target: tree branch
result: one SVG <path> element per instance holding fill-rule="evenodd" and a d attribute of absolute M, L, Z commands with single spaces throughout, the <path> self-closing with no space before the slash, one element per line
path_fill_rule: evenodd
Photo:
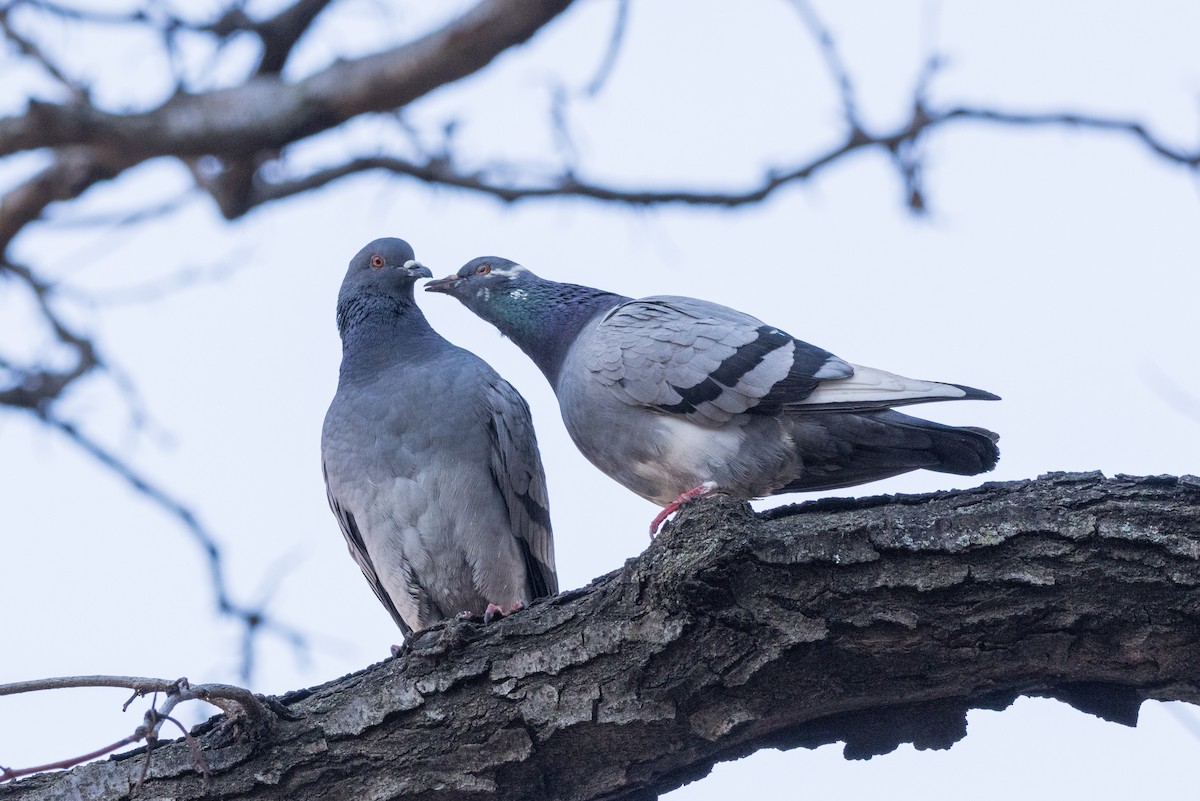
<path fill-rule="evenodd" d="M 68 386 L 83 376 L 103 367 L 94 342 L 88 337 L 73 330 L 57 313 L 51 305 L 50 297 L 54 288 L 41 279 L 28 267 L 0 260 L 0 277 L 6 276 L 22 281 L 32 293 L 39 312 L 54 334 L 59 343 L 74 351 L 76 358 L 72 366 L 59 370 L 48 368 L 18 366 L 5 363 L 7 369 L 16 379 L 12 386 L 0 389 L 0 405 L 31 411 L 43 416 L 51 404 L 64 394 Z"/>
<path fill-rule="evenodd" d="M 221 549 L 216 538 L 200 520 L 191 508 L 151 481 L 131 466 L 78 429 L 74 424 L 51 415 L 42 415 L 45 421 L 127 483 L 134 490 L 178 520 L 201 550 L 207 563 L 218 614 L 237 620 L 243 627 L 243 642 L 240 672 L 242 681 L 249 682 L 254 670 L 253 636 L 262 631 L 270 631 L 301 652 L 307 648 L 307 640 L 299 630 L 280 621 L 266 611 L 266 600 L 260 605 L 244 605 L 235 600 L 228 585 Z"/>
<path fill-rule="evenodd" d="M 218 707 L 227 715 L 245 719 L 256 736 L 267 729 L 280 711 L 275 704 L 271 709 L 257 696 L 243 688 L 221 684 L 191 685 L 185 677 L 174 680 L 106 675 L 93 675 L 42 679 L 0 685 L 0 696 L 59 689 L 116 687 L 132 689 L 134 693 L 123 707 L 122 712 L 137 698 L 154 693 L 155 700 L 134 732 L 118 741 L 83 755 L 29 768 L 17 769 L 0 765 L 0 782 L 47 771 L 72 767 L 143 739 L 147 740 L 146 759 L 134 787 L 141 788 L 149 765 L 150 750 L 157 741 L 158 733 L 163 722 L 170 721 L 180 728 L 195 764 L 207 782 L 210 778 L 207 761 L 190 734 L 170 713 L 180 703 L 192 700 L 200 700 Z M 160 707 L 157 702 L 159 692 L 167 696 Z M 291 717 L 283 709 L 284 717 Z"/>
<path fill-rule="evenodd" d="M 952 493 L 818 501 L 753 515 L 745 504 L 719 499 L 697 503 L 625 568 L 486 628 L 455 621 L 415 636 L 411 651 L 360 673 L 280 699 L 303 719 L 276 722 L 256 744 L 238 743 L 205 723 L 196 733 L 213 769 L 212 794 L 252 799 L 371 797 L 438 799 L 603 799 L 653 796 L 705 775 L 713 764 L 765 748 L 811 747 L 842 740 L 849 759 L 885 752 L 906 741 L 923 748 L 946 748 L 964 736 L 966 710 L 1002 708 L 1021 695 L 1052 697 L 1109 720 L 1133 725 L 1142 699 L 1200 701 L 1195 665 L 1200 656 L 1200 479 L 1061 474 Z M 0 788 L 0 799 L 46 799 L 80 786 L 117 788 L 108 798 L 122 798 L 139 768 L 120 758 Z M 147 785 L 155 797 L 200 798 L 204 792 L 185 744 L 159 747 Z"/>
<path fill-rule="evenodd" d="M 194 94 L 177 94 L 157 108 L 144 113 L 114 114 L 85 103 L 57 104 L 31 101 L 26 114 L 0 120 L 0 156 L 36 148 L 75 145 L 113 148 L 142 160 L 165 155 L 182 157 L 208 155 L 240 157 L 278 149 L 293 141 L 334 127 L 359 115 L 397 109 L 441 86 L 453 82 L 486 66 L 501 52 L 528 39 L 569 5 L 570 0 L 486 0 L 440 29 L 404 45 L 360 58 L 336 62 L 297 83 L 287 83 L 276 76 L 262 75 L 235 87 Z"/>
<path fill-rule="evenodd" d="M 882 148 L 894 154 L 914 145 L 927 133 L 940 127 L 963 121 L 985 122 L 1022 127 L 1077 127 L 1128 135 L 1166 160 L 1194 169 L 1200 168 L 1200 146 L 1194 152 L 1170 146 L 1134 121 L 1072 113 L 1021 113 L 963 106 L 932 112 L 919 107 L 911 120 L 886 133 L 852 132 L 845 141 L 803 162 L 768 169 L 760 180 L 745 188 L 732 190 L 679 188 L 648 190 L 587 181 L 573 174 L 561 174 L 539 182 L 495 181 L 482 171 L 466 171 L 442 155 L 419 162 L 394 156 L 366 156 L 315 171 L 307 175 L 257 183 L 247 201 L 246 209 L 316 189 L 351 175 L 376 170 L 415 178 L 425 183 L 464 189 L 508 202 L 552 198 L 578 198 L 637 206 L 667 205 L 672 204 L 729 208 L 760 203 L 787 185 L 805 182 L 827 167 L 853 153 L 872 148 Z"/>
<path fill-rule="evenodd" d="M 261 22 L 252 24 L 250 28 L 261 38 L 264 50 L 257 69 L 257 74 L 276 74 L 281 72 L 294 47 L 308 30 L 313 22 L 332 0 L 295 0 L 297 1 L 270 18 Z"/>
<path fill-rule="evenodd" d="M 832 33 L 820 18 L 807 0 L 792 0 L 792 4 L 801 18 L 811 37 L 816 40 L 830 75 L 837 87 L 841 99 L 844 118 L 848 125 L 852 136 L 861 132 L 863 127 L 860 118 L 854 85 L 848 69 L 837 48 Z"/>

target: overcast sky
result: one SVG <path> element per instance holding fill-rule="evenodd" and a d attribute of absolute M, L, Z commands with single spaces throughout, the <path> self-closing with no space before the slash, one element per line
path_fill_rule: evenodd
<path fill-rule="evenodd" d="M 1121 135 L 955 124 L 925 142 L 928 218 L 911 216 L 893 164 L 875 151 L 849 159 L 761 205 L 732 212 L 670 208 L 642 211 L 572 200 L 506 206 L 488 199 L 369 174 L 225 223 L 203 197 L 148 225 L 80 230 L 42 224 L 14 243 L 14 255 L 63 280 L 83 300 L 66 308 L 134 384 L 151 422 L 137 430 L 124 397 L 101 377 L 77 389 L 62 411 L 195 509 L 222 541 L 235 594 L 248 601 L 271 591 L 270 612 L 311 636 L 306 659 L 278 640 L 263 638 L 253 688 L 270 693 L 316 684 L 384 658 L 399 635 L 351 560 L 326 502 L 319 466 L 319 428 L 338 376 L 334 297 L 350 256 L 376 236 L 403 236 L 438 276 L 481 254 L 509 257 L 548 277 L 604 287 L 628 295 L 687 294 L 728 303 L 855 363 L 992 390 L 1004 402 L 927 405 L 919 412 L 942 422 L 983 426 L 1002 434 L 999 468 L 979 480 L 926 472 L 852 489 L 853 494 L 932 491 L 1073 469 L 1138 474 L 1200 472 L 1200 374 L 1196 367 L 1200 200 L 1196 178 Z M 18 414 L 0 413 L 0 613 L 0 683 L 43 676 L 103 673 L 236 681 L 238 627 L 216 617 L 202 559 L 179 525 L 57 434 Z M 812 42 L 790 4 L 639 0 L 608 87 L 596 100 L 578 99 L 569 116 L 586 176 L 622 185 L 743 189 L 770 164 L 794 164 L 838 142 L 839 100 Z M 925 3 L 820 3 L 854 77 L 867 126 L 893 126 L 909 108 L 912 84 L 931 41 L 949 57 L 931 98 L 1025 111 L 1065 109 L 1140 119 L 1165 140 L 1194 148 L 1198 128 L 1200 4 L 1093 2 L 944 3 L 931 26 Z M 1194 786 L 1200 727 L 1183 705 L 1146 704 L 1137 730 L 1107 724 L 1054 702 L 1023 699 L 1008 711 L 971 713 L 968 738 L 946 752 L 899 751 L 861 764 L 842 761 L 839 747 L 752 756 L 674 794 L 673 800 L 721 799 L 752 786 L 758 799 L 826 798 L 971 799 L 1179 797 Z M 451 299 L 420 294 L 418 301 L 440 333 L 483 356 L 530 400 L 548 475 L 561 587 L 579 587 L 641 552 L 654 508 L 595 470 L 569 443 L 545 379 L 517 349 Z M 607 44 L 614 3 L 587 0 L 483 73 L 411 107 L 411 123 L 429 132 L 456 118 L 458 148 L 471 162 L 552 160 L 545 108 L 550 85 L 586 85 Z M 124 693 L 64 692 L 0 700 L 0 764 L 17 767 L 79 754 L 130 733 L 141 711 L 120 714 Z M 60 30 L 42 30 L 80 73 L 103 74 L 96 97 L 121 109 L 162 99 L 149 39 L 113 45 Z M 419 34 L 439 20 L 353 0 L 336 6 L 298 56 L 295 73 Z M 177 162 L 149 162 L 115 185 L 93 189 L 70 215 L 127 209 L 183 191 L 191 178 Z M 296 149 L 295 164 L 320 163 L 346 151 L 402 148 L 396 125 L 375 119 Z M 0 284 L 0 353 L 32 353 L 45 341 L 10 285 Z M 0 114 L 14 114 L 42 85 L 30 74 L 0 83 Z M 42 164 L 37 154 L 0 161 L 0 192 Z M 181 271 L 213 278 L 172 293 L 141 291 Z M 250 56 L 234 45 L 206 80 L 236 77 Z"/>

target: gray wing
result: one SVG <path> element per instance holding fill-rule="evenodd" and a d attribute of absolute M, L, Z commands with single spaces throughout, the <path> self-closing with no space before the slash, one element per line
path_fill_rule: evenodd
<path fill-rule="evenodd" d="M 328 501 L 347 543 L 350 554 L 358 565 L 377 597 L 389 613 L 406 638 L 413 630 L 404 620 L 383 586 L 367 552 L 366 546 L 356 520 L 353 515 L 336 497 L 329 484 L 327 467 L 323 460 L 322 470 L 326 485 Z"/>
<path fill-rule="evenodd" d="M 503 379 L 493 374 L 484 391 L 486 421 L 492 440 L 489 454 L 491 471 L 507 509 L 512 531 L 524 558 L 529 584 L 530 599 L 558 593 L 552 534 L 545 477 L 529 409 L 523 397 Z"/>
<path fill-rule="evenodd" d="M 702 425 L 720 425 L 742 412 L 776 413 L 785 405 L 800 403 L 824 380 L 853 376 L 855 368 L 829 352 L 799 340 L 751 316 L 715 303 L 677 296 L 655 296 L 623 303 L 604 317 L 585 346 L 584 363 L 590 373 L 626 403 L 684 416 Z"/>

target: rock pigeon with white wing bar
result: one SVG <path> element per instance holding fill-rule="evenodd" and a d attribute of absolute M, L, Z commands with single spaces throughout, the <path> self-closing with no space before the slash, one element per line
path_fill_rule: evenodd
<path fill-rule="evenodd" d="M 654 296 L 637 300 L 598 289 L 543 279 L 517 263 L 496 256 L 472 259 L 453 276 L 426 284 L 426 290 L 451 295 L 507 336 L 538 365 L 554 389 L 567 430 L 582 453 L 601 470 L 638 495 L 666 507 L 651 525 L 651 534 L 681 502 L 715 491 L 746 499 L 799 491 L 826 490 L 874 481 L 918 469 L 963 475 L 991 471 L 998 460 L 997 435 L 983 428 L 949 426 L 899 413 L 891 407 L 945 400 L 999 400 L 996 395 L 963 385 L 917 380 L 853 364 L 744 313 L 713 302 L 678 296 Z"/>

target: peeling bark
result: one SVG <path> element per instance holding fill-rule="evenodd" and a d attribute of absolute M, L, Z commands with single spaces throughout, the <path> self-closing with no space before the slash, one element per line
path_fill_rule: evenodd
<path fill-rule="evenodd" d="M 301 719 L 277 722 L 251 742 L 220 716 L 197 729 L 214 776 L 209 798 L 582 799 L 649 798 L 706 774 L 713 764 L 768 747 L 794 749 L 844 740 L 847 758 L 865 758 L 909 741 L 919 748 L 946 748 L 964 736 L 968 708 L 1002 709 L 1020 695 L 1053 697 L 1107 719 L 1133 726 L 1142 699 L 1200 701 L 1200 478 L 1105 478 L 1097 474 L 1056 474 L 1037 479 L 932 495 L 822 500 L 754 515 L 747 505 L 720 498 L 698 503 L 624 568 L 486 628 L 453 622 L 424 632 L 404 656 L 282 699 Z M 0 787 L 2 799 L 128 798 L 142 761 L 128 755 Z M 185 745 L 177 743 L 156 748 L 142 797 L 201 798 L 207 794 Z"/>

